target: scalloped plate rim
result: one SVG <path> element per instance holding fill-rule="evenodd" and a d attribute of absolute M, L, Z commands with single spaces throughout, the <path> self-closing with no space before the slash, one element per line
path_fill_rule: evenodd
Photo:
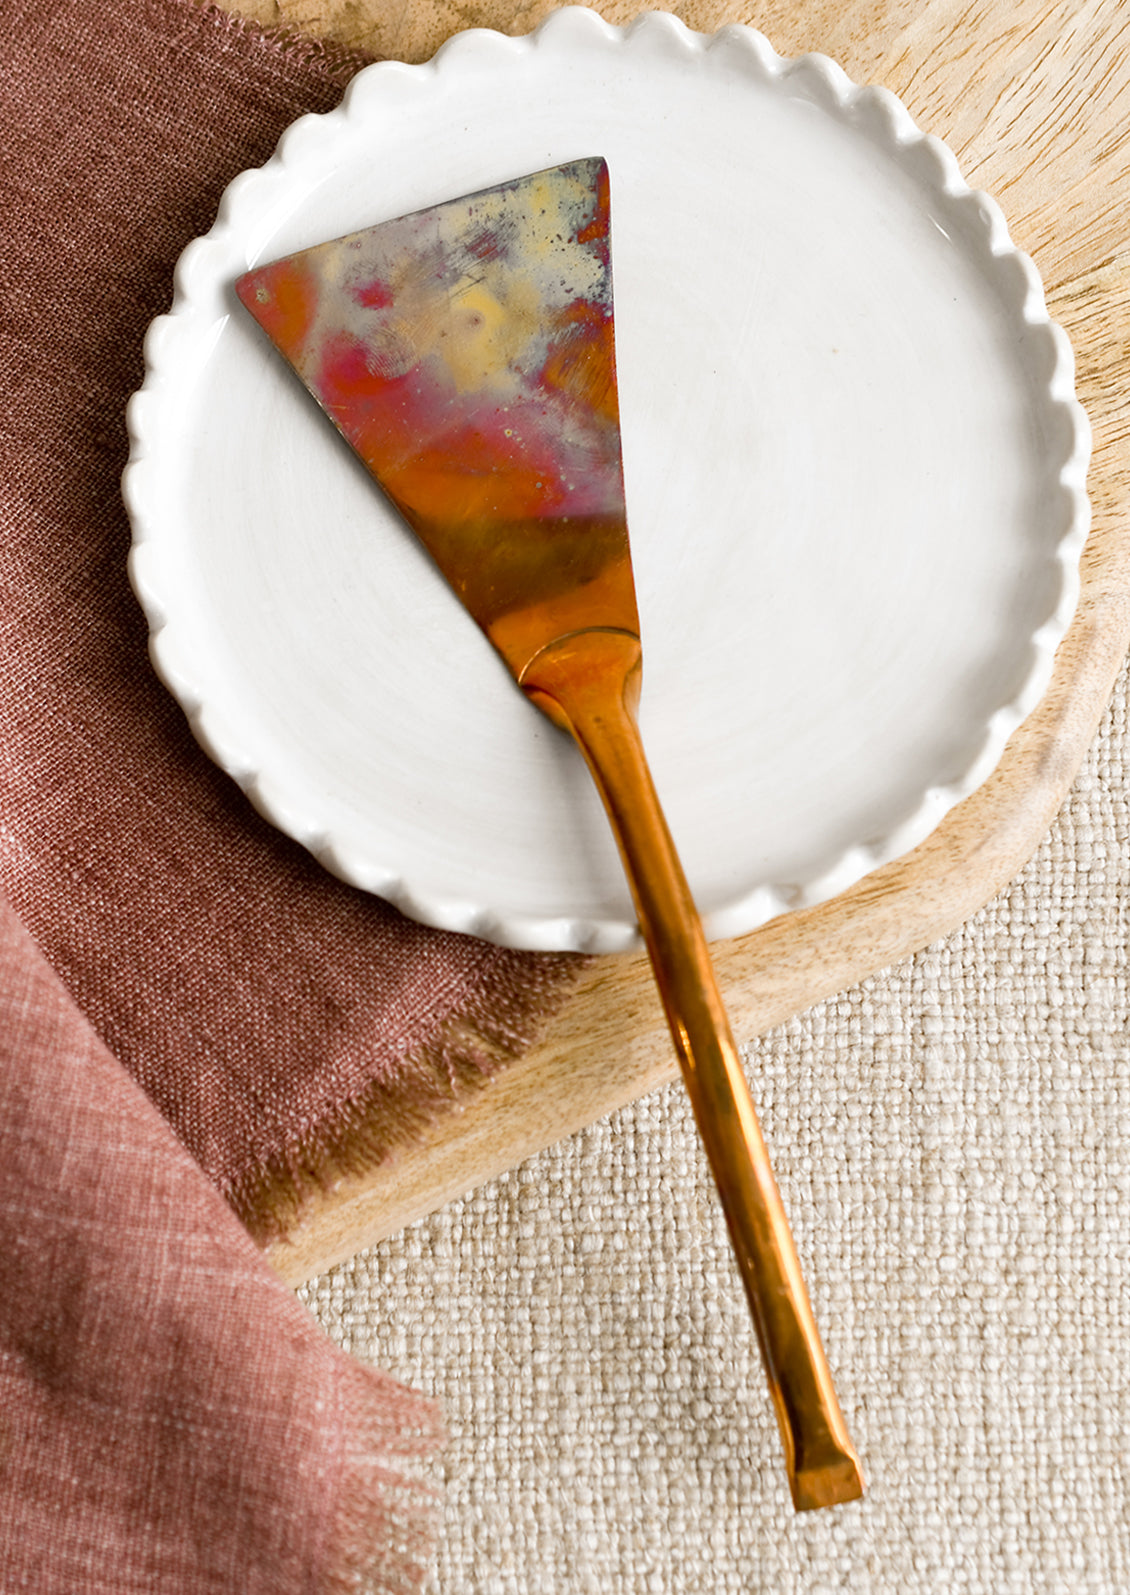
<path fill-rule="evenodd" d="M 521 53 L 551 45 L 558 36 L 623 49 L 650 38 L 694 53 L 737 47 L 767 79 L 790 79 L 825 109 L 848 120 L 859 113 L 882 121 L 889 156 L 923 164 L 938 195 L 977 214 L 984 233 L 985 259 L 1017 270 L 1022 299 L 1018 312 L 1027 327 L 1047 326 L 1054 354 L 1044 396 L 1067 420 L 1073 444 L 1057 480 L 1074 502 L 1071 524 L 1056 548 L 1062 580 L 1058 606 L 1031 636 L 1033 663 L 1017 693 L 988 718 L 983 747 L 961 779 L 925 790 L 918 810 L 879 842 L 848 847 L 832 866 L 810 881 L 758 886 L 703 917 L 708 937 L 716 939 L 750 932 L 779 913 L 825 901 L 923 841 L 955 805 L 982 785 L 999 763 L 1008 738 L 1041 699 L 1051 677 L 1054 654 L 1078 605 L 1080 553 L 1089 531 L 1090 507 L 1085 487 L 1091 442 L 1089 423 L 1075 396 L 1073 354 L 1065 334 L 1047 313 L 1041 281 L 1030 258 L 1014 245 L 997 201 L 967 184 L 948 145 L 919 129 L 905 105 L 886 88 L 855 84 L 835 61 L 819 53 L 783 58 L 757 29 L 735 22 L 711 34 L 694 32 L 670 13 L 648 11 L 621 28 L 582 7 L 563 7 L 526 35 L 512 36 L 477 27 L 452 36 L 425 64 L 379 61 L 362 69 L 348 84 L 340 105 L 327 113 L 302 115 L 286 129 L 265 166 L 241 172 L 225 187 L 211 231 L 187 244 L 176 264 L 171 309 L 151 323 L 145 338 L 146 378 L 126 409 L 130 448 L 121 486 L 134 531 L 128 574 L 150 625 L 150 654 L 157 674 L 183 707 L 200 746 L 234 778 L 263 816 L 305 846 L 336 876 L 391 902 L 410 917 L 435 927 L 477 935 L 505 946 L 548 951 L 603 952 L 634 950 L 642 944 L 636 924 L 619 919 L 505 912 L 488 903 L 442 897 L 419 889 L 389 864 L 362 856 L 317 825 L 290 814 L 270 775 L 239 755 L 220 706 L 206 701 L 179 646 L 175 612 L 161 581 L 159 511 L 150 477 L 153 435 L 160 439 L 160 405 L 171 359 L 203 313 L 199 287 L 216 281 L 207 269 L 215 251 L 231 253 L 240 230 L 269 212 L 273 196 L 300 171 L 306 148 L 319 148 L 336 126 L 365 116 L 365 100 L 400 80 L 412 90 L 430 77 L 474 63 L 479 51 Z"/>

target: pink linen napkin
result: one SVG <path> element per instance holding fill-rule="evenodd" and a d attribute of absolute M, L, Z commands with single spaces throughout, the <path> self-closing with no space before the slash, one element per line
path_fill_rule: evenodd
<path fill-rule="evenodd" d="M 151 1104 L 95 1035 L 6 903 L 0 902 L 0 1590 L 43 1595 L 321 1595 L 358 1589 L 401 1592 L 419 1587 L 428 1549 L 432 1501 L 413 1466 L 440 1437 L 432 1405 L 339 1353 L 263 1260 L 251 1239 Z"/>
<path fill-rule="evenodd" d="M 313 1181 L 377 1158 L 531 1040 L 540 1021 L 569 988 L 575 960 L 515 953 L 411 924 L 386 905 L 342 885 L 259 818 L 233 783 L 210 764 L 148 664 L 146 626 L 125 577 L 129 535 L 117 485 L 126 454 L 123 407 L 143 375 L 141 343 L 149 318 L 169 307 L 172 266 L 185 243 L 210 226 L 224 185 L 243 168 L 267 159 L 283 127 L 301 112 L 332 107 L 361 58 L 305 40 L 266 35 L 218 11 L 162 0 L 14 0 L 0 32 L 0 295 L 0 887 L 109 1049 L 141 1084 L 210 1177 L 261 1239 L 284 1225 Z"/>

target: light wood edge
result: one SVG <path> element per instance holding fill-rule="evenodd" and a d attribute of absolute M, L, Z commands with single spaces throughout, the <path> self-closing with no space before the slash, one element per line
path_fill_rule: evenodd
<path fill-rule="evenodd" d="M 993 778 L 952 812 L 929 839 L 908 856 L 873 873 L 832 903 L 780 918 L 752 934 L 713 945 L 715 962 L 736 1034 L 747 1040 L 942 937 L 969 918 L 1022 868 L 1050 826 L 1090 745 L 1130 639 L 1126 538 L 1096 530 L 1088 549 L 1081 607 L 1058 656 L 1055 677 L 1041 705 L 1015 733 Z M 645 958 L 601 957 L 584 972 L 575 992 L 536 1046 L 375 1172 L 342 1180 L 313 1199 L 300 1225 L 266 1252 L 275 1269 L 292 1285 L 304 1282 L 676 1076 L 676 1064 Z"/>

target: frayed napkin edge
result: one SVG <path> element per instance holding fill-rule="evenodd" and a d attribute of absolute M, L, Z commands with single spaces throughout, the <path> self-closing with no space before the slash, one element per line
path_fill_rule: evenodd
<path fill-rule="evenodd" d="M 532 969 L 529 954 L 523 954 L 520 972 L 505 949 L 498 949 L 495 964 L 483 986 L 429 1038 L 282 1149 L 220 1183 L 221 1192 L 261 1248 L 285 1240 L 302 1221 L 315 1198 L 327 1194 L 339 1180 L 373 1174 L 399 1152 L 418 1144 L 445 1114 L 459 1111 L 471 1096 L 478 1097 L 505 1068 L 526 1053 L 568 1001 L 591 958 L 569 954 L 537 954 Z"/>

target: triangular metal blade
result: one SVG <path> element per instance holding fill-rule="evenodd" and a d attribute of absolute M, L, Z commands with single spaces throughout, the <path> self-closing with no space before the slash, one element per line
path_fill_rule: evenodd
<path fill-rule="evenodd" d="M 581 624 L 638 630 L 628 551 L 614 349 L 608 172 L 604 160 L 593 158 L 565 164 L 397 218 L 247 272 L 236 285 L 241 299 L 421 538 L 465 604 L 517 673 L 528 651 Z"/>

